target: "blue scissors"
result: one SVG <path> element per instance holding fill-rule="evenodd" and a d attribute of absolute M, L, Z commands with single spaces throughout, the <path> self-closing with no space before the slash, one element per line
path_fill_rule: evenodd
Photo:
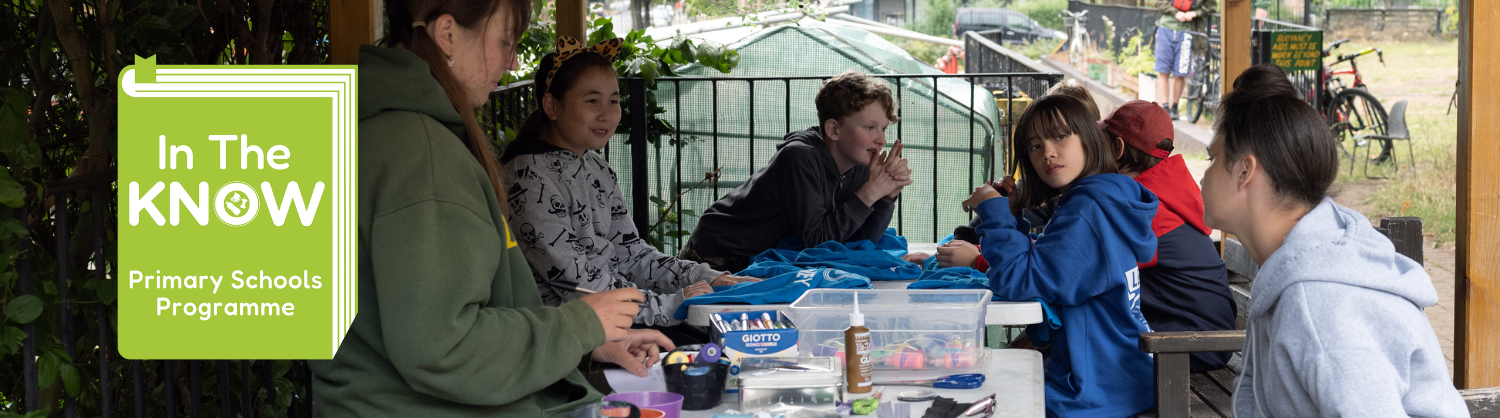
<path fill-rule="evenodd" d="M 971 389 L 980 387 L 983 383 L 985 379 L 984 375 L 975 373 L 976 374 L 961 374 L 944 376 L 932 379 L 916 380 L 880 381 L 873 382 L 874 385 L 895 385 L 926 386 L 944 389 Z"/>

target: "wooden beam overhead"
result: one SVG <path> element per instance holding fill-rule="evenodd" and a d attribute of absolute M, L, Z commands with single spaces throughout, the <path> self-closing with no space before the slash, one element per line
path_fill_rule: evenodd
<path fill-rule="evenodd" d="M 1234 80 L 1242 73 L 1251 66 L 1251 29 L 1252 25 L 1251 12 L 1253 8 L 1250 0 L 1223 0 L 1221 12 L 1222 68 L 1223 73 L 1221 91 L 1226 95 L 1231 92 Z"/>
<path fill-rule="evenodd" d="M 1461 26 L 1459 88 L 1457 203 L 1457 267 L 1455 330 L 1455 385 L 1462 389 L 1500 386 L 1500 215 L 1500 149 L 1500 87 L 1490 81 L 1500 77 L 1500 24 L 1500 2 L 1488 0 L 1462 0 L 1459 16 Z"/>
<path fill-rule="evenodd" d="M 556 33 L 560 36 L 570 36 L 576 39 L 583 41 L 587 39 L 586 27 L 586 16 L 587 4 L 586 0 L 556 0 L 557 19 L 556 26 Z"/>
<path fill-rule="evenodd" d="M 329 45 L 330 63 L 338 65 L 358 65 L 358 50 L 360 45 L 374 43 L 375 13 L 374 0 L 331 0 L 329 6 Z"/>

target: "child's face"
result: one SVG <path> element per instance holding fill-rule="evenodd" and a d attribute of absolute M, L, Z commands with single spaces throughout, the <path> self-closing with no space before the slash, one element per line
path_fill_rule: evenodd
<path fill-rule="evenodd" d="M 833 141 L 833 154 L 841 172 L 855 165 L 868 166 L 884 146 L 886 142 L 885 132 L 890 122 L 886 117 L 886 111 L 880 103 L 871 103 L 859 111 L 837 121 L 836 126 L 827 133 Z"/>
<path fill-rule="evenodd" d="M 1086 164 L 1085 153 L 1080 137 L 1075 133 L 1050 137 L 1034 137 L 1030 139 L 1030 145 L 1028 149 L 1029 158 L 1040 179 L 1044 183 L 1051 187 L 1061 189 L 1070 184 L 1081 174 Z"/>
<path fill-rule="evenodd" d="M 612 70 L 596 67 L 585 71 L 561 100 L 552 100 L 553 106 L 547 113 L 555 123 L 549 133 L 555 133 L 550 139 L 554 140 L 553 144 L 581 155 L 584 151 L 602 149 L 613 135 L 621 117 L 620 98 L 617 79 Z"/>

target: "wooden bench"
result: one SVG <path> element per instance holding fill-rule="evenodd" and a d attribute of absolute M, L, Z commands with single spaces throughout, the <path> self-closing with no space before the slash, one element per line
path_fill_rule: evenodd
<path fill-rule="evenodd" d="M 1182 417 L 1233 417 L 1232 402 L 1235 375 L 1231 369 L 1238 362 L 1231 359 L 1231 368 L 1190 374 L 1188 354 L 1196 352 L 1236 352 L 1241 350 L 1245 341 L 1245 326 L 1251 304 L 1250 289 L 1259 268 L 1242 245 L 1235 238 L 1224 238 L 1220 243 L 1229 276 L 1230 289 L 1236 305 L 1236 331 L 1156 332 L 1140 334 L 1139 350 L 1155 355 L 1156 409 L 1139 415 L 1143 417 L 1177 418 Z M 1391 239 L 1397 252 L 1423 264 L 1421 218 L 1410 217 L 1382 218 L 1377 229 Z M 1493 415 L 1474 415 L 1500 417 L 1500 388 L 1492 388 L 1494 392 L 1473 392 L 1473 402 L 1467 390 L 1465 396 L 1472 412 L 1478 406 L 1493 411 Z"/>

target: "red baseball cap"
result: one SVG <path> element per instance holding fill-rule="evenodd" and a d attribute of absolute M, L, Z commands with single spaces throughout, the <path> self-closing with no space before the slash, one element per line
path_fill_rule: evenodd
<path fill-rule="evenodd" d="M 1171 151 L 1156 148 L 1163 139 L 1174 139 L 1174 131 L 1171 118 L 1161 106 L 1144 100 L 1132 100 L 1119 107 L 1098 124 L 1100 128 L 1111 135 L 1120 137 L 1127 144 L 1154 157 L 1165 158 L 1169 156 Z"/>

